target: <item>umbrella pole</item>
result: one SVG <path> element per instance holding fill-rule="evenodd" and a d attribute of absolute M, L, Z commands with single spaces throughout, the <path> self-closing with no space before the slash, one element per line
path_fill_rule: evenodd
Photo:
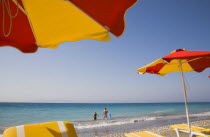
<path fill-rule="evenodd" d="M 185 103 L 186 113 L 188 126 L 189 132 L 189 137 L 191 137 L 191 127 L 189 118 L 188 103 L 187 97 L 186 86 L 184 77 L 184 73 L 182 69 L 182 64 L 180 61 L 180 71 L 182 78 L 182 82 L 184 90 L 184 95 Z"/>

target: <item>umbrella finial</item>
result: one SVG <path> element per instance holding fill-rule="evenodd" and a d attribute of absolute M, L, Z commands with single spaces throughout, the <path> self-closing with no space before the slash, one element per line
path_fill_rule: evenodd
<path fill-rule="evenodd" d="M 183 51 L 187 51 L 187 49 L 179 49 L 175 50 L 169 53 L 171 54 L 177 52 Z"/>

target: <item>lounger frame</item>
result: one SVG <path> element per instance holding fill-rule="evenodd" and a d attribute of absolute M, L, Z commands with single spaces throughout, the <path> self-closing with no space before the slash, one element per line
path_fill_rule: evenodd
<path fill-rule="evenodd" d="M 210 135 L 210 134 L 208 134 L 200 133 L 191 131 L 191 134 L 190 137 L 194 137 L 199 136 L 208 137 L 208 135 Z M 180 136 L 179 132 L 190 133 L 190 132 L 182 129 L 174 128 L 176 129 L 174 129 L 177 135 L 177 137 L 181 137 Z"/>

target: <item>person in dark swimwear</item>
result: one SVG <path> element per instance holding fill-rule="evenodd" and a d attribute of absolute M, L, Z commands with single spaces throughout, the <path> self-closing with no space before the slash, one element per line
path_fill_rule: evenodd
<path fill-rule="evenodd" d="M 104 119 L 108 119 L 108 110 L 105 108 L 103 112 Z"/>
<path fill-rule="evenodd" d="M 94 120 L 97 120 L 98 115 L 97 115 L 96 111 L 93 116 Z"/>

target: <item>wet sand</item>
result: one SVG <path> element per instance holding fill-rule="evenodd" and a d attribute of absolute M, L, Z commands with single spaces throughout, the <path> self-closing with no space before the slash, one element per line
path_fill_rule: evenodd
<path fill-rule="evenodd" d="M 130 132 L 134 132 L 147 131 L 151 131 L 164 136 L 169 137 L 176 137 L 176 134 L 174 130 L 171 130 L 169 127 L 172 125 L 169 125 L 165 126 L 157 127 L 144 129 L 138 130 L 134 130 Z M 208 128 L 210 128 L 210 119 L 206 120 L 202 120 L 191 122 L 191 125 L 194 126 L 198 126 Z M 104 136 L 100 136 L 103 137 L 124 137 L 124 133 L 125 134 L 129 132 L 122 132 L 120 133 L 108 134 Z M 181 135 L 181 137 L 189 137 L 189 135 L 185 133 L 183 133 L 179 135 Z M 187 123 L 182 123 L 185 124 Z"/>

